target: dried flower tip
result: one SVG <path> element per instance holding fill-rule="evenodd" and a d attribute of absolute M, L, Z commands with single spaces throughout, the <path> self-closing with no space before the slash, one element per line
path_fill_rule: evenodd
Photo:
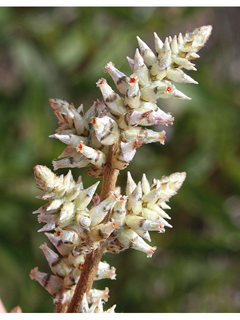
<path fill-rule="evenodd" d="M 40 246 L 40 248 L 43 252 L 53 273 L 61 278 L 65 277 L 71 270 L 71 268 L 60 258 L 58 254 L 57 254 L 48 247 L 46 243 Z"/>
<path fill-rule="evenodd" d="M 38 217 L 38 221 L 39 223 L 44 222 L 46 223 L 46 225 L 42 227 L 42 228 L 38 230 L 38 232 L 49 231 L 53 230 L 58 225 L 59 219 L 59 215 L 50 215 L 40 214 Z"/>
<path fill-rule="evenodd" d="M 39 271 L 37 267 L 33 269 L 32 269 L 30 273 L 30 276 L 32 280 L 34 279 L 40 283 L 51 295 L 55 295 L 60 291 L 62 287 L 62 283 L 59 279 L 59 278 L 53 275 L 48 274 L 40 272 Z"/>
<path fill-rule="evenodd" d="M 129 63 L 131 70 L 134 71 L 134 59 L 131 59 L 131 58 L 127 56 L 127 59 Z"/>
<path fill-rule="evenodd" d="M 140 213 L 142 209 L 142 190 L 141 183 L 140 181 L 132 193 L 129 197 L 127 203 L 127 210 L 132 213 L 136 214 L 136 215 Z"/>
<path fill-rule="evenodd" d="M 105 116 L 101 118 L 93 117 L 91 121 L 93 125 L 96 135 L 97 138 L 101 144 L 106 145 L 111 145 L 115 143 L 119 137 L 119 131 L 117 123 L 114 120 L 107 116 Z"/>
<path fill-rule="evenodd" d="M 58 182 L 58 178 L 57 177 L 50 169 L 45 166 L 40 165 L 36 165 L 34 168 L 34 170 L 35 178 L 38 184 L 38 188 L 44 191 L 51 192 L 53 191 Z"/>
<path fill-rule="evenodd" d="M 126 195 L 129 197 L 132 193 L 136 187 L 137 186 L 132 177 L 130 172 L 128 170 L 127 174 L 127 178 L 126 191 Z"/>
<path fill-rule="evenodd" d="M 101 262 L 101 260 L 98 266 L 98 270 L 94 280 L 98 280 L 108 278 L 114 280 L 116 279 L 116 272 L 115 274 L 116 269 L 113 267 L 110 268 L 110 265 L 106 262 Z"/>
<path fill-rule="evenodd" d="M 82 142 L 80 142 L 79 146 L 75 149 L 80 152 L 81 152 L 88 161 L 94 165 L 99 168 L 103 167 L 103 166 L 106 162 L 106 156 L 102 151 L 93 149 L 93 148 L 87 146 Z"/>
<path fill-rule="evenodd" d="M 137 36 L 137 38 L 139 46 L 140 51 L 146 65 L 149 67 L 151 66 L 156 62 L 157 58 L 151 49 Z"/>
<path fill-rule="evenodd" d="M 210 36 L 212 31 L 212 26 L 210 25 L 206 26 L 203 26 L 199 28 L 197 28 L 191 33 L 187 33 L 184 38 L 184 41 L 187 42 L 189 41 L 191 43 L 192 40 L 191 50 L 188 51 L 192 51 L 196 52 L 202 48 L 203 47 Z M 187 49 L 187 47 L 183 49 Z M 182 48 L 181 50 L 183 51 Z"/>
<path fill-rule="evenodd" d="M 162 189 L 157 203 L 160 203 L 164 201 L 168 201 L 170 197 L 171 197 L 176 194 L 179 189 L 184 181 L 186 177 L 186 172 L 183 172 L 181 173 L 178 172 L 173 174 L 168 177 L 162 177 L 160 181 Z"/>
<path fill-rule="evenodd" d="M 111 210 L 114 205 L 116 202 L 117 197 L 113 194 L 108 197 L 108 198 L 104 200 L 98 205 L 92 208 L 89 212 L 89 213 L 91 220 L 91 227 L 93 227 L 100 223 L 107 214 L 109 210 Z"/>
<path fill-rule="evenodd" d="M 102 93 L 104 101 L 107 106 L 109 110 L 113 115 L 120 116 L 127 112 L 127 110 L 125 106 L 124 105 L 123 99 L 116 93 L 112 90 L 112 89 L 107 83 L 106 79 L 102 78 L 97 82 L 97 87 L 99 87 Z"/>
<path fill-rule="evenodd" d="M 124 96 L 126 93 L 127 88 L 128 90 L 128 82 L 129 78 L 123 73 L 116 68 L 112 62 L 110 62 L 104 67 L 104 71 L 110 74 L 119 92 L 123 94 Z"/>
<path fill-rule="evenodd" d="M 166 133 L 163 129 L 161 132 L 155 132 L 155 131 L 139 127 L 134 127 L 130 129 L 122 132 L 122 136 L 125 141 L 133 141 L 137 139 L 145 144 L 150 143 L 157 142 L 161 142 L 159 143 L 164 144 L 166 137 Z"/>

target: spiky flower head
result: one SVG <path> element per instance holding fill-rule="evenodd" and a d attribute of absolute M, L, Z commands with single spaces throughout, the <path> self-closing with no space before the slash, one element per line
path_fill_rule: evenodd
<path fill-rule="evenodd" d="M 165 145 L 166 131 L 156 132 L 145 127 L 157 125 L 172 125 L 174 120 L 172 115 L 160 109 L 157 104 L 157 99 L 191 99 L 175 87 L 174 82 L 197 84 L 198 83 L 182 70 L 196 70 L 195 65 L 190 61 L 200 57 L 197 53 L 205 44 L 211 34 L 212 26 L 203 26 L 190 33 L 166 38 L 164 42 L 154 32 L 155 46 L 154 52 L 137 36 L 139 47 L 135 52 L 134 59 L 127 57 L 132 72 L 130 76 L 125 75 L 110 62 L 103 68 L 113 79 L 119 94 L 114 91 L 103 77 L 97 83 L 104 100 L 96 100 L 90 108 L 84 113 L 82 104 L 77 108 L 62 99 L 49 99 L 50 104 L 59 122 L 57 132 L 51 136 L 68 145 L 57 160 L 53 161 L 54 170 L 61 168 L 89 167 L 85 173 L 95 177 L 103 176 L 107 165 L 109 149 L 112 145 L 116 146 L 111 152 L 111 168 L 119 170 L 125 169 L 135 156 L 137 149 L 144 144 L 156 142 Z M 38 215 L 38 223 L 46 223 L 39 231 L 43 231 L 59 253 L 54 252 L 46 243 L 40 246 L 49 264 L 52 275 L 40 272 L 37 267 L 31 271 L 30 276 L 41 284 L 54 297 L 54 304 L 69 304 L 73 296 L 76 285 L 81 275 L 86 257 L 101 245 L 105 252 L 118 253 L 129 248 L 143 252 L 151 258 L 157 247 L 148 245 L 151 240 L 149 231 L 165 232 L 165 227 L 172 227 L 167 220 L 171 217 L 164 211 L 171 208 L 167 203 L 172 196 L 176 194 L 187 176 L 185 172 L 172 174 L 149 182 L 144 173 L 140 182 L 135 183 L 130 173 L 127 174 L 126 195 L 121 195 L 118 189 L 101 202 L 96 192 L 98 182 L 85 189 L 81 177 L 75 182 L 70 170 L 66 175 L 58 176 L 45 166 L 38 165 L 33 168 L 38 188 L 43 191 L 37 198 L 48 202 L 33 213 Z M 80 309 L 81 312 L 103 312 L 103 302 L 108 300 L 108 287 L 104 291 L 91 289 L 87 297 L 85 293 Z M 94 280 L 116 278 L 115 268 L 109 266 L 108 262 L 100 262 Z M 105 312 L 114 312 L 114 306 Z"/>

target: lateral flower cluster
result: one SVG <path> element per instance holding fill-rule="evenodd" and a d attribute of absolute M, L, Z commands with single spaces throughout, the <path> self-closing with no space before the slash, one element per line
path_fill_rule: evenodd
<path fill-rule="evenodd" d="M 166 137 L 164 130 L 157 132 L 144 127 L 159 124 L 166 125 L 173 124 L 174 119 L 172 115 L 161 110 L 155 102 L 159 99 L 191 99 L 175 87 L 173 82 L 186 83 L 198 83 L 183 72 L 183 69 L 190 70 L 196 70 L 195 65 L 190 61 L 200 57 L 197 53 L 204 45 L 211 33 L 212 26 L 204 26 L 184 35 L 180 34 L 172 38 L 168 36 L 163 43 L 155 32 L 155 53 L 137 36 L 139 49 L 136 49 L 134 59 L 127 58 L 133 73 L 130 77 L 119 71 L 111 61 L 104 68 L 105 72 L 109 73 L 121 95 L 114 91 L 103 77 L 97 83 L 103 97 L 103 101 L 98 100 L 94 102 L 91 108 L 84 114 L 82 105 L 76 109 L 73 104 L 57 99 L 50 99 L 51 106 L 59 121 L 59 127 L 54 134 L 50 136 L 58 139 L 68 145 L 59 158 L 61 159 L 53 162 L 54 169 L 65 167 L 83 167 L 92 166 L 85 173 L 97 177 L 102 177 L 106 163 L 109 146 L 119 141 L 119 145 L 114 154 L 112 161 L 112 167 L 121 170 L 126 168 L 135 155 L 137 148 L 146 143 L 159 142 L 163 145 Z"/>
<path fill-rule="evenodd" d="M 120 94 L 114 92 L 105 79 L 100 79 L 97 84 L 101 91 L 104 100 L 96 100 L 84 114 L 83 105 L 76 109 L 73 104 L 57 99 L 50 99 L 50 104 L 58 120 L 59 127 L 51 137 L 58 139 L 67 145 L 58 160 L 53 161 L 54 170 L 61 168 L 75 168 L 89 167 L 85 173 L 95 177 L 103 177 L 107 164 L 109 148 L 114 145 L 111 156 L 111 167 L 118 170 L 124 170 L 132 160 L 138 148 L 144 144 L 155 142 L 165 143 L 166 131 L 156 132 L 145 127 L 157 125 L 172 125 L 174 120 L 172 115 L 161 110 L 156 103 L 159 98 L 191 99 L 177 89 L 172 82 L 197 83 L 192 78 L 184 73 L 182 69 L 196 70 L 195 65 L 189 61 L 199 57 L 197 51 L 203 47 L 211 33 L 212 26 L 203 26 L 190 33 L 166 38 L 163 43 L 155 32 L 155 49 L 154 53 L 138 36 L 139 49 L 136 49 L 134 59 L 127 58 L 133 73 L 128 77 L 109 62 L 104 69 L 112 78 Z M 37 165 L 34 170 L 38 188 L 43 191 L 37 198 L 49 201 L 33 213 L 38 214 L 38 223 L 46 223 L 41 229 L 59 252 L 54 252 L 45 244 L 40 246 L 54 275 L 42 273 L 36 268 L 31 271 L 31 278 L 37 280 L 50 294 L 54 295 L 56 304 L 69 304 L 82 271 L 86 256 L 101 246 L 106 252 L 117 253 L 129 248 L 141 251 L 151 258 L 156 249 L 148 244 L 151 240 L 149 231 L 165 232 L 165 227 L 173 227 L 166 221 L 171 217 L 164 211 L 170 208 L 167 202 L 178 191 L 185 179 L 186 172 L 176 173 L 149 182 L 144 173 L 140 182 L 135 183 L 129 171 L 127 176 L 126 195 L 121 195 L 118 189 L 102 202 L 96 192 L 99 181 L 85 189 L 81 177 L 75 182 L 70 169 L 67 175 L 58 176 L 45 166 Z M 103 312 L 103 303 L 108 297 L 108 287 L 104 291 L 92 289 L 89 294 L 84 296 L 81 307 L 81 312 Z M 105 262 L 100 262 L 95 280 L 106 278 L 115 279 L 115 268 L 110 266 Z M 114 312 L 114 306 L 106 312 Z"/>

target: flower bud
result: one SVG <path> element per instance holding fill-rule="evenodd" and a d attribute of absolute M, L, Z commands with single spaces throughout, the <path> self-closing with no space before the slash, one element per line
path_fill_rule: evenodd
<path fill-rule="evenodd" d="M 56 237 L 60 240 L 62 240 L 63 243 L 71 247 L 73 247 L 78 245 L 81 243 L 81 239 L 77 233 L 75 231 L 71 230 L 64 230 L 58 227 L 54 230 L 56 231 L 54 235 Z"/>
<path fill-rule="evenodd" d="M 100 224 L 95 226 L 91 231 L 91 238 L 95 241 L 101 241 L 109 237 L 112 232 L 116 229 L 117 225 L 115 221 L 112 222 L 110 221 L 106 223 L 102 223 Z"/>
<path fill-rule="evenodd" d="M 132 177 L 130 172 L 128 170 L 127 174 L 127 178 L 126 191 L 126 195 L 129 197 L 132 193 L 136 187 L 137 186 Z"/>
<path fill-rule="evenodd" d="M 72 223 L 74 219 L 75 212 L 75 208 L 73 203 L 71 202 L 69 203 L 67 203 L 62 206 L 60 213 L 58 225 L 62 228 Z"/>
<path fill-rule="evenodd" d="M 177 68 L 170 68 L 167 70 L 167 74 L 166 77 L 170 80 L 174 82 L 185 83 L 191 83 L 198 84 L 198 82 L 197 82 L 189 76 L 184 73 L 181 69 Z"/>
<path fill-rule="evenodd" d="M 88 296 L 88 303 L 92 303 L 98 299 L 102 299 L 106 302 L 108 301 L 109 295 L 109 290 L 106 286 L 105 289 L 106 290 L 91 289 Z"/>
<path fill-rule="evenodd" d="M 46 208 L 46 211 L 48 212 L 52 212 L 56 211 L 55 212 L 60 208 L 64 201 L 64 199 L 55 199 L 51 201 Z"/>
<path fill-rule="evenodd" d="M 145 174 L 143 174 L 142 179 L 142 189 L 143 195 L 148 194 L 150 191 L 150 185 L 147 179 Z"/>
<path fill-rule="evenodd" d="M 88 136 L 89 126 L 85 118 L 77 112 L 77 110 L 73 107 L 72 106 L 71 111 L 73 114 L 73 123 L 78 135 L 81 136 L 81 135 Z M 83 105 L 81 105 L 80 108 L 83 109 Z"/>
<path fill-rule="evenodd" d="M 143 202 L 146 203 L 153 204 L 157 202 L 158 201 L 161 190 L 161 185 L 159 188 L 151 190 L 149 193 L 143 195 Z"/>
<path fill-rule="evenodd" d="M 113 219 L 117 225 L 117 227 L 119 227 L 123 225 L 126 215 L 126 205 L 127 197 L 125 196 L 119 196 L 112 210 L 111 219 Z"/>
<path fill-rule="evenodd" d="M 64 287 L 67 289 L 71 289 L 71 287 L 75 286 L 77 283 L 80 277 L 83 265 L 81 263 L 77 266 L 64 278 L 63 283 Z"/>
<path fill-rule="evenodd" d="M 167 81 L 157 81 L 153 84 L 151 84 L 144 87 L 141 91 L 141 98 L 146 101 L 154 101 L 160 98 L 166 99 L 170 98 L 179 99 L 185 99 L 192 100 L 180 91 L 176 89 L 176 88 L 171 82 Z"/>
<path fill-rule="evenodd" d="M 59 278 L 53 275 L 48 274 L 40 272 L 39 272 L 37 267 L 33 269 L 32 269 L 30 273 L 30 276 L 32 280 L 34 279 L 40 283 L 50 294 L 55 296 L 62 288 L 62 283 L 59 279 Z"/>
<path fill-rule="evenodd" d="M 120 116 L 124 114 L 127 110 L 125 106 L 124 105 L 123 99 L 116 93 L 112 90 L 112 88 L 108 85 L 106 80 L 103 78 L 101 78 L 97 83 L 97 85 L 100 89 L 102 93 L 104 101 L 107 106 L 109 110 L 113 115 Z"/>
<path fill-rule="evenodd" d="M 156 32 L 154 32 L 155 44 L 155 50 L 157 54 L 159 54 L 163 46 L 163 42 L 161 40 L 158 36 Z"/>
<path fill-rule="evenodd" d="M 111 145 L 115 143 L 119 137 L 119 131 L 117 123 L 114 120 L 107 116 L 105 116 L 101 118 L 93 117 L 91 122 L 93 125 L 96 135 L 97 138 L 101 144 L 106 145 Z"/>
<path fill-rule="evenodd" d="M 140 54 L 138 49 L 136 49 L 134 59 L 134 67 L 133 71 L 137 76 L 139 80 L 139 84 L 140 86 L 144 86 L 148 84 L 150 80 L 149 73 L 149 71 L 143 59 Z"/>
<path fill-rule="evenodd" d="M 76 135 L 72 134 L 53 134 L 55 135 L 50 135 L 49 137 L 58 139 L 59 140 L 64 143 L 73 147 L 77 147 L 82 140 L 84 144 L 88 144 L 88 138 L 86 137 Z"/>
<path fill-rule="evenodd" d="M 149 67 L 153 65 L 156 62 L 157 58 L 151 49 L 148 47 L 146 43 L 144 43 L 137 35 L 137 38 L 139 46 L 140 52 L 144 60 L 145 64 Z"/>
<path fill-rule="evenodd" d="M 83 265 L 85 261 L 85 255 L 81 254 L 78 254 L 80 253 L 73 251 L 75 250 L 71 250 L 69 254 L 67 259 L 68 263 L 70 266 L 75 267 L 79 265 L 80 263 L 83 267 Z"/>
<path fill-rule="evenodd" d="M 53 191 L 55 187 L 58 183 L 58 179 L 56 175 L 48 168 L 45 166 L 40 165 L 36 165 L 34 168 L 34 170 L 35 178 L 38 184 L 38 188 L 44 191 L 51 192 Z"/>
<path fill-rule="evenodd" d="M 137 76 L 133 74 L 130 78 L 129 83 L 129 87 L 126 92 L 125 99 L 125 101 L 124 99 L 126 105 L 133 109 L 138 108 L 140 104 L 140 98 L 141 94 L 139 89 L 139 85 L 138 84 L 139 80 Z"/>
<path fill-rule="evenodd" d="M 163 209 L 158 206 L 160 205 L 154 204 L 150 204 L 152 205 L 147 205 L 147 208 L 155 212 L 160 216 L 163 218 L 170 219 L 172 218 L 163 210 Z"/>
<path fill-rule="evenodd" d="M 92 208 L 89 212 L 89 213 L 91 220 L 91 227 L 93 227 L 100 223 L 112 208 L 114 205 L 116 201 L 117 197 L 115 194 L 113 194 L 108 197 L 108 198 L 104 200 L 98 205 Z"/>
<path fill-rule="evenodd" d="M 132 193 L 129 197 L 127 203 L 127 210 L 131 213 L 137 214 L 136 215 L 140 213 L 142 209 L 142 190 L 141 183 L 140 181 Z"/>
<path fill-rule="evenodd" d="M 71 268 L 60 258 L 58 254 L 57 254 L 48 247 L 46 243 L 40 246 L 44 254 L 53 273 L 58 276 L 62 278 L 66 276 L 71 270 Z"/>
<path fill-rule="evenodd" d="M 62 241 L 63 240 L 59 240 L 59 238 L 55 237 L 54 234 L 50 233 L 46 233 L 46 232 L 44 233 L 55 247 L 61 255 L 65 257 L 68 256 L 71 250 L 71 248 L 65 245 Z"/>
<path fill-rule="evenodd" d="M 172 60 L 175 64 L 181 68 L 183 68 L 187 70 L 192 70 L 196 71 L 197 70 L 194 66 L 194 64 L 190 62 L 187 58 L 183 58 L 176 56 L 177 57 L 172 57 Z"/>
<path fill-rule="evenodd" d="M 98 270 L 95 276 L 95 279 L 93 280 L 98 280 L 108 278 L 114 280 L 116 279 L 115 268 L 113 267 L 110 268 L 110 265 L 106 262 L 104 262 L 100 261 L 98 266 Z"/>
<path fill-rule="evenodd" d="M 76 210 L 76 211 L 80 211 L 86 208 L 92 199 L 93 196 L 95 192 L 100 181 L 97 182 L 88 188 L 84 190 L 81 191 L 78 196 L 74 201 L 75 206 Z"/>
<path fill-rule="evenodd" d="M 126 225 L 138 233 L 138 231 L 139 229 L 145 231 L 157 231 L 161 232 L 162 227 L 161 223 L 154 222 L 150 220 L 148 220 L 142 217 L 138 216 L 134 216 L 128 215 L 126 219 Z"/>
<path fill-rule="evenodd" d="M 128 142 L 125 143 L 120 141 L 120 145 L 114 154 L 112 160 L 112 166 L 117 169 L 119 170 L 123 170 L 124 169 L 128 166 L 130 161 L 132 161 L 133 158 L 136 152 L 136 148 L 140 147 L 142 144 L 140 141 L 136 140 Z"/>
<path fill-rule="evenodd" d="M 93 149 L 93 148 L 87 146 L 82 142 L 80 142 L 79 146 L 75 149 L 80 152 L 81 152 L 88 161 L 94 165 L 99 168 L 103 167 L 103 166 L 106 162 L 106 156 L 102 151 Z"/>
<path fill-rule="evenodd" d="M 177 39 L 177 36 L 175 35 L 172 40 L 170 44 L 170 46 L 172 54 L 172 58 L 173 60 L 173 56 L 177 55 L 179 51 Z"/>
<path fill-rule="evenodd" d="M 78 212 L 75 216 L 75 221 L 77 224 L 78 225 L 84 228 L 86 228 L 90 227 L 91 220 L 89 214 L 84 210 L 82 211 L 78 211 Z"/>
<path fill-rule="evenodd" d="M 119 118 L 118 123 L 119 128 L 124 129 L 122 130 L 127 130 L 134 126 L 138 125 L 144 118 L 148 117 L 148 116 L 151 112 L 151 110 L 144 110 L 140 109 L 142 110 L 133 110 L 129 111 L 124 115 Z"/>
<path fill-rule="evenodd" d="M 166 133 L 163 129 L 161 132 L 156 132 L 152 130 L 147 129 L 140 127 L 133 127 L 130 129 L 122 132 L 122 136 L 125 141 L 133 141 L 137 139 L 145 144 L 150 143 L 157 142 L 161 142 L 159 143 L 164 144 L 166 137 Z"/>
<path fill-rule="evenodd" d="M 74 153 L 70 156 L 66 158 L 59 160 L 55 161 L 54 159 L 52 162 L 53 166 L 55 171 L 60 168 L 79 168 L 86 167 L 90 165 L 90 162 L 86 160 L 86 159 L 83 155 L 76 152 L 76 149 L 74 149 Z"/>
<path fill-rule="evenodd" d="M 147 244 L 136 232 L 131 229 L 127 229 L 123 228 L 118 233 L 117 237 L 118 239 L 124 246 L 132 248 L 146 253 L 147 255 L 147 257 L 151 257 L 154 252 L 155 252 L 156 248 L 157 247 L 152 247 Z"/>
<path fill-rule="evenodd" d="M 156 223 L 158 223 L 162 226 L 160 227 L 163 228 L 166 226 L 172 228 L 172 227 L 166 220 L 159 216 L 156 212 L 151 210 L 147 208 L 143 208 L 142 211 L 142 216 L 146 219 Z"/>
<path fill-rule="evenodd" d="M 92 116 L 93 118 L 96 114 L 96 108 L 95 101 L 92 106 L 88 109 L 84 115 L 84 119 L 85 119 L 87 123 L 90 123 Z"/>
<path fill-rule="evenodd" d="M 124 96 L 126 93 L 127 88 L 128 90 L 128 80 L 129 78 L 123 73 L 116 68 L 115 68 L 113 63 L 111 62 L 110 62 L 104 67 L 104 71 L 110 74 L 119 92 L 123 94 Z"/>

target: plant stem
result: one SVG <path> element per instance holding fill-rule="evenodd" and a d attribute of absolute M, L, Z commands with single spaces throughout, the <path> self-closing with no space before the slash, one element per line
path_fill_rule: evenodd
<path fill-rule="evenodd" d="M 93 282 L 98 269 L 98 266 L 102 256 L 104 250 L 104 246 L 102 242 L 98 248 L 91 253 L 87 255 L 85 261 L 81 274 L 80 278 L 78 282 L 72 299 L 67 311 L 67 313 L 77 313 L 81 312 L 80 308 L 84 294 L 85 292 L 87 295 L 92 287 Z M 111 192 L 115 190 L 117 178 L 119 173 L 119 170 L 113 168 L 111 164 L 112 156 L 114 151 L 118 146 L 118 141 L 116 144 L 112 145 L 109 149 L 106 167 L 104 171 L 102 189 L 100 199 L 102 201 L 109 197 Z"/>

